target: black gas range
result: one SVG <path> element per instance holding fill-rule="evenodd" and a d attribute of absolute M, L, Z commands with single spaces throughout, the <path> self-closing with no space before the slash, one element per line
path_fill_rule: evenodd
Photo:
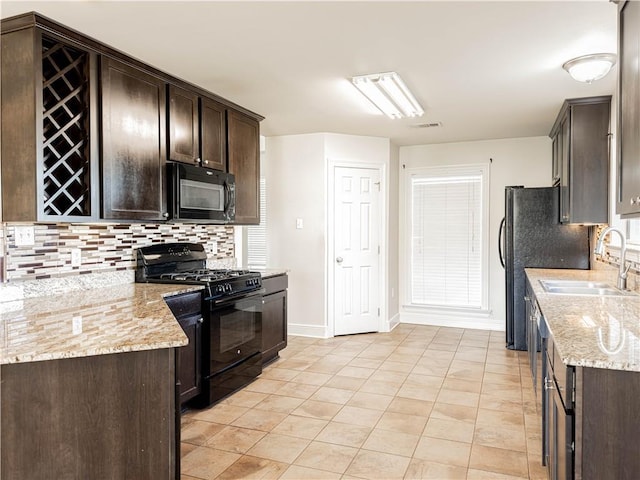
<path fill-rule="evenodd" d="M 137 250 L 136 282 L 203 285 L 202 332 L 201 358 L 202 372 L 202 393 L 191 401 L 192 405 L 201 407 L 208 406 L 244 386 L 256 378 L 262 371 L 262 281 L 260 273 L 247 270 L 219 269 L 206 269 L 207 254 L 202 244 L 181 242 L 152 245 Z"/>

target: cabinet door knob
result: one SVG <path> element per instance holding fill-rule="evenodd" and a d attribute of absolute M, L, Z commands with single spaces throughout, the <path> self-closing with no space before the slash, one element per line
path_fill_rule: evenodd
<path fill-rule="evenodd" d="M 194 162 L 195 164 L 199 164 L 201 163 L 201 159 L 200 158 L 196 158 L 195 160 L 194 158 Z"/>
<path fill-rule="evenodd" d="M 169 213 L 168 212 L 164 212 L 162 215 L 163 218 L 167 218 L 169 217 Z"/>
<path fill-rule="evenodd" d="M 200 324 L 201 324 L 205 321 L 204 320 L 202 317 L 200 318 L 196 321 Z"/>
<path fill-rule="evenodd" d="M 209 161 L 205 159 L 205 160 L 202 161 L 203 164 L 208 165 L 209 163 Z"/>

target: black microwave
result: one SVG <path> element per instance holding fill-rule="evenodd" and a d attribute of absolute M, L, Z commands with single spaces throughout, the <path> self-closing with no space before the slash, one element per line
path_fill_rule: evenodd
<path fill-rule="evenodd" d="M 175 163 L 168 163 L 169 195 L 168 203 L 170 210 L 170 218 L 175 221 L 202 223 L 224 224 L 235 221 L 235 179 L 234 175 L 202 167 Z"/>

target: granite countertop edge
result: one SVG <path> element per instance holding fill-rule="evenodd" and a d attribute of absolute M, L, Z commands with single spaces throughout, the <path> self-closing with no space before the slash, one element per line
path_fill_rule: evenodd
<path fill-rule="evenodd" d="M 616 286 L 616 273 L 610 270 L 533 269 L 528 267 L 525 271 L 535 295 L 553 340 L 554 345 L 563 363 L 569 366 L 640 372 L 640 295 L 618 296 L 587 296 L 546 293 L 539 280 L 574 280 L 604 282 Z"/>
<path fill-rule="evenodd" d="M 128 283 L 104 288 L 70 292 L 52 296 L 21 299 L 0 303 L 0 365 L 4 365 L 170 348 L 180 347 L 189 344 L 186 335 L 163 298 L 204 289 L 198 285 L 153 284 Z"/>

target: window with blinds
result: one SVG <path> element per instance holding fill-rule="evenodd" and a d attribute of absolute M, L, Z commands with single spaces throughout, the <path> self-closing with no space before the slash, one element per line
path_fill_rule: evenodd
<path fill-rule="evenodd" d="M 266 210 L 267 206 L 266 187 L 266 179 L 263 177 L 260 178 L 260 225 L 247 226 L 247 262 L 248 268 L 266 268 L 267 264 L 267 227 Z"/>
<path fill-rule="evenodd" d="M 417 306 L 447 307 L 470 309 L 485 309 L 487 302 L 486 274 L 487 242 L 485 233 L 488 220 L 488 210 L 485 203 L 487 170 L 481 167 L 449 167 L 441 169 L 424 169 L 410 176 L 409 194 L 410 206 L 410 304 Z"/>

